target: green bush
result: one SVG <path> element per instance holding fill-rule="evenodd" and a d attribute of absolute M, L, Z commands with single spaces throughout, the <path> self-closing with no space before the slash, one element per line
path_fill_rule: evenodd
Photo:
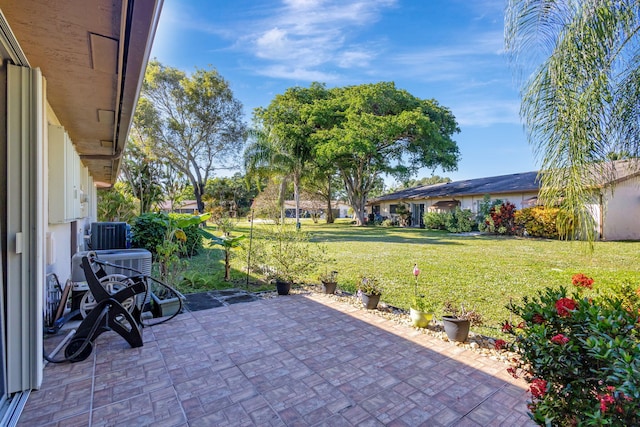
<path fill-rule="evenodd" d="M 479 231 L 485 232 L 490 231 L 490 226 L 492 223 L 490 213 L 492 209 L 503 204 L 503 202 L 500 198 L 492 201 L 489 194 L 485 194 L 481 203 L 480 201 L 478 213 L 476 217 L 476 221 L 477 225 Z"/>
<path fill-rule="evenodd" d="M 446 224 L 446 228 L 449 232 L 454 233 L 459 233 L 468 232 L 472 231 L 475 225 L 476 225 L 473 212 L 467 208 L 463 210 L 458 207 L 452 212 L 447 214 L 445 218 Z"/>
<path fill-rule="evenodd" d="M 505 322 L 502 330 L 515 335 L 515 341 L 507 346 L 519 355 L 510 371 L 513 376 L 523 376 L 530 385 L 532 400 L 528 406 L 533 420 L 540 425 L 640 425 L 640 339 L 639 310 L 640 290 L 617 296 L 590 293 L 590 297 L 581 294 L 585 288 L 591 288 L 593 280 L 579 273 L 572 278 L 577 290 L 569 297 L 566 288 L 548 288 L 531 299 L 524 298 L 521 305 L 509 305 L 509 310 L 524 320 L 518 327 Z"/>
<path fill-rule="evenodd" d="M 250 270 L 262 275 L 267 279 L 279 279 L 289 282 L 301 282 L 320 265 L 327 261 L 326 248 L 323 244 L 311 242 L 311 234 L 297 229 L 294 225 L 286 224 L 280 224 L 275 226 L 267 225 L 255 228 L 253 234 L 254 238 L 249 258 L 247 244 L 243 248 L 243 258 L 250 259 Z"/>
<path fill-rule="evenodd" d="M 447 214 L 448 213 L 433 212 L 426 212 L 423 216 L 423 221 L 426 229 L 442 230 L 446 230 Z"/>
<path fill-rule="evenodd" d="M 529 207 L 531 208 L 524 208 L 516 212 L 514 218 L 517 229 L 520 235 L 525 233 L 530 236 L 544 238 L 557 239 L 559 236 L 556 224 L 559 208 Z"/>
<path fill-rule="evenodd" d="M 162 245 L 166 237 L 168 229 L 176 222 L 193 216 L 189 214 L 180 214 L 172 213 L 168 214 L 163 212 L 155 213 L 149 212 L 141 215 L 136 218 L 131 226 L 132 236 L 132 246 L 146 249 L 156 256 L 158 246 Z M 202 238 L 197 225 L 193 224 L 182 229 L 186 236 L 186 240 L 180 244 L 180 250 L 179 252 L 181 256 L 194 256 L 202 247 Z"/>

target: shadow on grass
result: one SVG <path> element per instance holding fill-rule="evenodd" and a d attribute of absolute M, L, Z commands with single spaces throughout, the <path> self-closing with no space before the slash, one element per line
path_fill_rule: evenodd
<path fill-rule="evenodd" d="M 313 235 L 312 241 L 321 242 L 369 242 L 392 243 L 421 244 L 456 245 L 465 245 L 464 239 L 469 237 L 455 236 L 448 234 L 420 229 L 400 228 L 366 227 L 345 227 L 339 230 L 334 228 L 322 229 L 322 227 L 315 227 L 309 230 Z"/>

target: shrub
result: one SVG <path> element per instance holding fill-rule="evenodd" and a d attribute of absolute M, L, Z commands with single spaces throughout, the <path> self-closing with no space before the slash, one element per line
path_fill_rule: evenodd
<path fill-rule="evenodd" d="M 310 242 L 311 234 L 296 229 L 295 225 L 283 224 L 273 226 L 267 226 L 254 230 L 255 239 L 252 244 L 250 256 L 251 270 L 262 274 L 268 279 L 277 278 L 290 282 L 302 281 L 306 276 L 327 260 L 325 245 Z"/>
<path fill-rule="evenodd" d="M 522 234 L 526 232 L 529 236 L 556 239 L 559 237 L 556 223 L 559 211 L 558 208 L 532 207 L 519 210 L 515 213 L 514 218 L 517 230 Z"/>
<path fill-rule="evenodd" d="M 510 305 L 508 310 L 525 320 L 516 327 L 505 322 L 503 331 L 513 334 L 516 338 L 508 347 L 519 355 L 510 371 L 513 376 L 522 375 L 530 385 L 532 400 L 528 406 L 533 420 L 541 425 L 640 425 L 640 414 L 637 409 L 640 403 L 640 335 L 639 312 L 640 288 L 634 293 L 626 292 L 622 297 L 600 294 L 585 290 L 591 288 L 592 280 L 584 275 L 575 275 L 573 281 L 577 288 L 570 296 L 564 286 L 557 289 L 547 288 L 531 299 L 525 297 L 521 305 Z M 590 293 L 591 297 L 581 295 L 582 291 Z"/>
<path fill-rule="evenodd" d="M 386 227 L 390 227 L 394 226 L 394 221 L 390 219 L 385 219 L 381 222 L 381 226 Z"/>
<path fill-rule="evenodd" d="M 156 257 L 158 253 L 157 249 L 165 240 L 167 232 L 173 221 L 173 223 L 193 217 L 193 215 L 185 214 L 181 214 L 158 212 L 160 213 L 145 213 L 137 217 L 134 221 L 131 227 L 132 233 L 132 246 L 149 250 Z M 187 237 L 180 246 L 179 252 L 181 256 L 194 256 L 202 247 L 202 238 L 197 224 L 185 226 L 182 230 Z"/>
<path fill-rule="evenodd" d="M 478 226 L 478 230 L 484 232 L 489 231 L 489 224 L 491 220 L 490 212 L 492 208 L 502 205 L 503 203 L 502 199 L 497 199 L 492 201 L 489 194 L 485 194 L 481 203 L 480 201 L 478 213 L 476 217 L 476 221 Z"/>
<path fill-rule="evenodd" d="M 458 207 L 454 211 L 448 214 L 445 219 L 446 221 L 446 228 L 449 232 L 454 233 L 459 233 L 472 231 L 474 227 L 475 223 L 474 218 L 474 214 L 468 209 L 463 210 Z"/>
<path fill-rule="evenodd" d="M 509 202 L 504 202 L 499 206 L 495 206 L 490 209 L 489 216 L 490 217 L 485 223 L 489 232 L 500 234 L 512 235 L 516 233 L 516 230 L 514 216 L 516 210 L 515 205 Z"/>
<path fill-rule="evenodd" d="M 423 216 L 423 221 L 426 229 L 442 230 L 446 230 L 447 213 L 431 212 L 426 212 Z"/>

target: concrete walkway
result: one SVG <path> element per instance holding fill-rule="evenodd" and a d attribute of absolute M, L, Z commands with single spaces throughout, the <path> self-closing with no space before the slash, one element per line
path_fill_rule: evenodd
<path fill-rule="evenodd" d="M 502 363 L 419 332 L 379 316 L 319 294 L 299 294 L 181 314 L 171 322 L 144 329 L 144 347 L 132 349 L 115 333 L 106 333 L 97 338 L 93 353 L 84 361 L 72 364 L 48 364 L 41 390 L 32 392 L 19 422 L 21 426 L 293 426 L 518 426 L 533 425 L 526 414 L 527 385 L 510 377 Z M 46 340 L 45 346 L 50 352 L 55 346 L 55 340 Z"/>

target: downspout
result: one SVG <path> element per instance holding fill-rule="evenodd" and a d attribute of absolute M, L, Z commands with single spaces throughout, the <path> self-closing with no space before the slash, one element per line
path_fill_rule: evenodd
<path fill-rule="evenodd" d="M 604 207 L 603 196 L 602 191 L 600 191 L 599 196 L 599 238 L 600 240 L 604 240 L 605 236 L 604 235 Z"/>

